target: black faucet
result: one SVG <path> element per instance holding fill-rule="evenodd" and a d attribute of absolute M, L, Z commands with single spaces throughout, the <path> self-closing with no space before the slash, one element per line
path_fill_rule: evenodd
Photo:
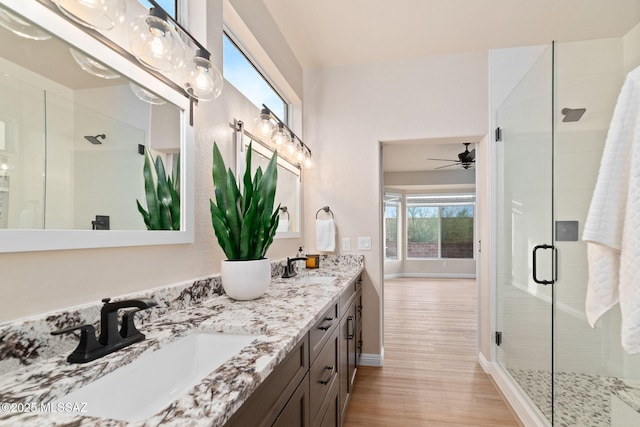
<path fill-rule="evenodd" d="M 287 261 L 282 278 L 290 278 L 296 276 L 297 272 L 294 267 L 292 263 L 292 262 L 300 260 L 306 260 L 309 258 L 305 257 L 297 257 L 293 258 L 287 258 Z"/>
<path fill-rule="evenodd" d="M 150 298 L 141 298 L 111 302 L 110 297 L 102 300 L 104 304 L 101 310 L 100 336 L 96 339 L 95 329 L 93 325 L 78 325 L 52 332 L 52 336 L 79 330 L 81 331 L 80 341 L 76 349 L 68 356 L 67 361 L 71 363 L 85 363 L 99 358 L 135 343 L 144 340 L 145 336 L 135 327 L 134 316 L 136 312 L 158 305 Z M 121 327 L 118 331 L 118 309 L 134 308 L 123 314 Z"/>

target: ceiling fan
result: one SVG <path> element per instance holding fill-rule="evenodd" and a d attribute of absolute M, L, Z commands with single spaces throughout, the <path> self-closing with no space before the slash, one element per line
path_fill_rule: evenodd
<path fill-rule="evenodd" d="M 475 148 L 470 151 L 468 148 L 471 143 L 463 143 L 465 146 L 465 151 L 458 154 L 458 160 L 446 159 L 434 159 L 430 158 L 427 160 L 445 161 L 454 162 L 454 163 L 436 168 L 434 169 L 440 169 L 448 167 L 460 165 L 464 169 L 469 169 L 475 162 Z"/>

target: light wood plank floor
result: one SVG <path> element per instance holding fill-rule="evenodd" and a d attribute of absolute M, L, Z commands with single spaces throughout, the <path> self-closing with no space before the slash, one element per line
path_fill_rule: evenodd
<path fill-rule="evenodd" d="M 477 362 L 476 349 L 476 280 L 441 280 L 404 278 L 385 281 L 385 344 L 384 367 L 360 367 L 345 418 L 345 427 L 368 426 L 492 426 L 520 426 L 490 379 Z"/>

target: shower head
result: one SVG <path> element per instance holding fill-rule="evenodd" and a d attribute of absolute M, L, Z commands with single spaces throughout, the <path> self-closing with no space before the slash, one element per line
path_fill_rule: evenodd
<path fill-rule="evenodd" d="M 103 143 L 98 139 L 105 139 L 107 135 L 103 134 L 97 134 L 99 135 L 91 136 L 84 136 L 84 138 L 92 144 L 97 145 L 99 145 Z"/>
<path fill-rule="evenodd" d="M 586 108 L 579 108 L 575 109 L 567 108 L 562 108 L 561 113 L 565 116 L 562 121 L 565 122 L 575 122 L 580 120 L 583 115 L 586 111 Z"/>

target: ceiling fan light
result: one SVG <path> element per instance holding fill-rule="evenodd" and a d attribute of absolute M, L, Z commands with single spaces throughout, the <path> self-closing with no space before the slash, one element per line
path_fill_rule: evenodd
<path fill-rule="evenodd" d="M 61 12 L 74 21 L 82 25 L 93 29 L 102 30 L 110 30 L 119 23 L 123 22 L 126 10 L 126 5 L 124 0 L 53 0 Z"/>

